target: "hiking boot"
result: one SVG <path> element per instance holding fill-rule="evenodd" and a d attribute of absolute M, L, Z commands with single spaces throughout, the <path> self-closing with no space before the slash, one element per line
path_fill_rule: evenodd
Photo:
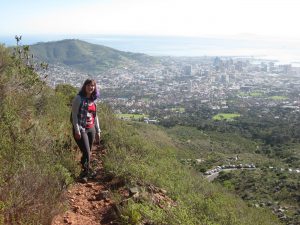
<path fill-rule="evenodd" d="M 81 180 L 82 183 L 87 183 L 88 182 L 88 178 L 86 177 L 82 177 Z"/>
<path fill-rule="evenodd" d="M 92 179 L 96 177 L 97 175 L 98 174 L 94 171 L 90 169 L 88 173 L 88 178 L 92 178 Z"/>
<path fill-rule="evenodd" d="M 88 170 L 84 169 L 83 169 L 79 175 L 79 178 L 87 177 L 88 175 Z"/>
<path fill-rule="evenodd" d="M 80 182 L 85 183 L 87 183 L 88 179 L 88 170 L 84 169 L 85 170 L 82 170 L 79 176 L 79 178 Z"/>

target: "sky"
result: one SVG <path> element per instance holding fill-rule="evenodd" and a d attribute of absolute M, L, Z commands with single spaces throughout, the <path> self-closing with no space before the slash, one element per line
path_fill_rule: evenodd
<path fill-rule="evenodd" d="M 25 35 L 56 34 L 94 34 L 127 35 L 180 36 L 251 36 L 255 37 L 264 36 L 294 40 L 300 39 L 300 0 L 294 0 L 0 0 L 0 35 L 10 35 L 21 34 Z"/>

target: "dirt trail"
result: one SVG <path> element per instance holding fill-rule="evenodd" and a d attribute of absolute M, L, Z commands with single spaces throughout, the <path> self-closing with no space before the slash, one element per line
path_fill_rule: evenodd
<path fill-rule="evenodd" d="M 107 182 L 104 181 L 104 172 L 101 157 L 105 154 L 105 150 L 101 147 L 97 146 L 93 146 L 92 153 L 92 164 L 94 169 L 97 174 L 95 178 L 89 180 L 85 183 L 83 183 L 78 180 L 72 187 L 67 190 L 66 197 L 68 204 L 68 210 L 64 214 L 56 216 L 52 221 L 51 225 L 97 225 L 118 224 L 115 218 L 114 207 L 114 203 L 110 197 Z"/>

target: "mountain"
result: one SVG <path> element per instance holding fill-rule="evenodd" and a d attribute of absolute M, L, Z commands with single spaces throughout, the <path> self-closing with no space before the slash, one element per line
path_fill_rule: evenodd
<path fill-rule="evenodd" d="M 105 70 L 116 67 L 132 65 L 132 64 L 145 65 L 151 64 L 155 62 L 155 58 L 144 54 L 138 53 L 125 52 L 121 51 L 108 47 L 100 45 L 93 44 L 83 41 L 75 39 L 67 39 L 59 41 L 51 42 L 43 42 L 35 44 L 30 46 L 31 51 L 34 55 L 37 60 L 49 63 L 50 64 L 60 64 L 68 66 L 81 71 L 94 74 L 105 71 Z"/>

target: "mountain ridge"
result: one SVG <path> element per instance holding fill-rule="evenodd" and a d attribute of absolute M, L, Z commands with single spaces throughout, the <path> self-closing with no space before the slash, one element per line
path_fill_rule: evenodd
<path fill-rule="evenodd" d="M 71 67 L 77 70 L 93 74 L 104 72 L 105 70 L 122 66 L 127 66 L 133 64 L 144 65 L 151 64 L 156 62 L 155 58 L 142 53 L 138 53 L 126 52 L 114 49 L 106 46 L 94 44 L 84 41 L 77 39 L 63 39 L 65 40 L 46 42 L 40 42 L 36 44 L 30 46 L 31 51 L 34 55 L 37 60 L 46 62 L 50 64 L 60 64 Z"/>

